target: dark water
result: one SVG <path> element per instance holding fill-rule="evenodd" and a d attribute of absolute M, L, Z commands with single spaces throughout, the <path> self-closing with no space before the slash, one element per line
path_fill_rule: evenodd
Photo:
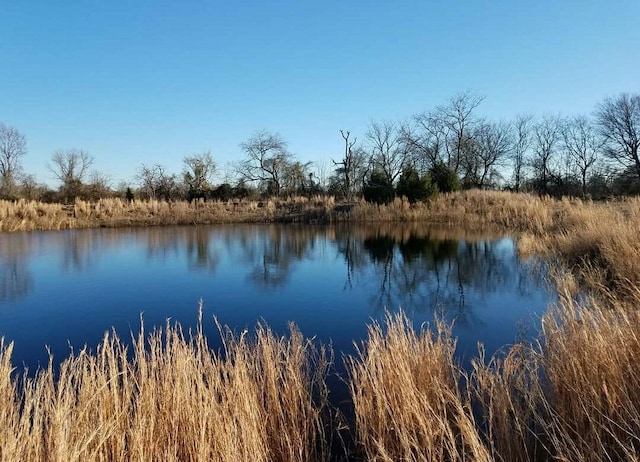
<path fill-rule="evenodd" d="M 199 299 L 204 301 L 205 330 L 215 339 L 214 313 L 222 323 L 241 330 L 263 319 L 277 332 L 286 333 L 287 321 L 295 321 L 305 336 L 333 342 L 339 370 L 341 362 L 340 352 L 352 352 L 352 342 L 366 337 L 366 323 L 373 319 L 382 319 L 385 310 L 405 310 L 418 326 L 439 316 L 453 323 L 461 362 L 476 354 L 478 341 L 485 343 L 488 354 L 507 344 L 535 335 L 539 319 L 552 295 L 545 289 L 538 271 L 517 259 L 511 238 L 482 237 L 432 230 L 419 226 L 366 226 L 318 227 L 289 225 L 235 226 L 179 227 L 114 230 L 83 230 L 0 235 L 0 335 L 15 342 L 13 364 L 33 367 L 47 363 L 47 345 L 58 361 L 85 344 L 94 349 L 106 330 L 114 326 L 123 338 L 139 329 L 141 312 L 146 326 L 164 325 L 168 317 L 190 327 L 196 324 Z"/>

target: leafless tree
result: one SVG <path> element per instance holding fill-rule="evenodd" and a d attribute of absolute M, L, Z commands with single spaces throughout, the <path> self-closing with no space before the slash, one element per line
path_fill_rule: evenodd
<path fill-rule="evenodd" d="M 529 162 L 530 150 L 533 140 L 533 115 L 522 114 L 515 117 L 513 124 L 513 145 L 511 151 L 511 159 L 513 163 L 513 176 L 514 188 L 516 192 L 520 191 L 524 177 L 524 170 Z"/>
<path fill-rule="evenodd" d="M 587 194 L 587 183 L 588 173 L 598 160 L 598 154 L 601 150 L 602 146 L 602 139 L 598 137 L 595 128 L 589 119 L 584 116 L 578 116 L 565 121 L 562 128 L 563 145 L 572 162 L 577 169 L 580 176 L 583 198 Z"/>
<path fill-rule="evenodd" d="M 472 147 L 471 136 L 476 120 L 474 116 L 474 111 L 482 102 L 485 98 L 469 91 L 458 94 L 451 98 L 447 104 L 438 108 L 438 115 L 441 119 L 446 131 L 445 144 L 448 166 L 457 174 L 459 172 L 465 150 Z"/>
<path fill-rule="evenodd" d="M 357 138 L 350 139 L 351 133 L 348 131 L 339 130 L 345 142 L 345 149 L 344 156 L 340 162 L 332 161 L 336 169 L 336 173 L 340 180 L 342 193 L 346 199 L 352 199 L 356 193 L 360 186 L 359 181 L 363 169 L 366 169 L 367 159 L 366 153 L 360 148 L 356 146 Z"/>
<path fill-rule="evenodd" d="M 330 168 L 326 161 L 321 161 L 316 163 L 315 161 L 313 171 L 314 184 L 317 189 L 322 192 L 326 192 L 327 188 L 329 184 L 329 174 L 328 172 Z"/>
<path fill-rule="evenodd" d="M 540 121 L 534 127 L 534 148 L 533 153 L 532 166 L 537 175 L 536 179 L 538 183 L 538 190 L 544 193 L 548 191 L 548 182 L 550 178 L 552 162 L 561 139 L 561 120 L 558 116 L 548 115 L 544 115 Z"/>
<path fill-rule="evenodd" d="M 387 121 L 380 122 L 371 122 L 366 134 L 370 151 L 370 159 L 373 168 L 384 173 L 390 183 L 394 183 L 397 178 L 401 173 L 403 168 L 409 161 L 409 151 L 400 131 L 395 123 Z"/>
<path fill-rule="evenodd" d="M 47 189 L 46 185 L 39 183 L 34 175 L 30 174 L 25 175 L 21 175 L 20 180 L 19 189 L 20 187 L 20 196 L 28 200 L 40 200 L 44 193 Z"/>
<path fill-rule="evenodd" d="M 90 166 L 93 164 L 94 160 L 85 150 L 73 149 L 56 151 L 53 155 L 48 169 L 53 173 L 58 180 L 65 184 L 76 182 L 82 182 Z"/>
<path fill-rule="evenodd" d="M 97 200 L 101 198 L 109 196 L 112 193 L 111 188 L 111 178 L 107 175 L 103 173 L 96 171 L 92 171 L 89 176 L 88 181 L 86 188 L 86 195 L 89 199 L 93 200 Z"/>
<path fill-rule="evenodd" d="M 0 194 L 7 196 L 11 196 L 14 192 L 16 186 L 17 178 L 21 168 L 21 159 L 26 153 L 26 140 L 24 135 L 14 128 L 0 123 Z"/>
<path fill-rule="evenodd" d="M 188 156 L 183 159 L 184 166 L 183 173 L 183 178 L 189 199 L 204 197 L 210 188 L 212 179 L 216 168 L 216 165 L 210 152 L 206 152 L 201 154 L 192 156 Z"/>
<path fill-rule="evenodd" d="M 141 193 L 149 199 L 163 199 L 168 201 L 176 199 L 180 196 L 180 191 L 175 174 L 169 174 L 164 166 L 157 164 L 150 166 L 143 164 L 138 170 L 136 177 L 138 181 Z"/>
<path fill-rule="evenodd" d="M 261 131 L 256 133 L 245 142 L 241 143 L 241 147 L 245 153 L 245 159 L 236 165 L 236 170 L 241 179 L 246 181 L 259 182 L 275 195 L 281 195 L 284 178 L 290 163 L 291 155 L 287 150 L 287 143 L 281 138 L 279 134 L 272 134 L 265 131 Z"/>
<path fill-rule="evenodd" d="M 633 170 L 640 180 L 640 94 L 630 94 L 624 93 L 615 98 L 607 98 L 598 106 L 595 114 L 599 133 L 602 138 L 605 147 L 604 152 L 607 157 L 620 164 L 623 168 Z"/>
<path fill-rule="evenodd" d="M 462 162 L 464 171 L 465 181 L 467 185 L 480 188 L 484 188 L 494 183 L 499 176 L 498 169 L 504 162 L 511 149 L 511 128 L 509 124 L 502 122 L 498 123 L 488 122 L 485 121 L 480 123 L 473 132 L 473 143 L 464 153 Z"/>
<path fill-rule="evenodd" d="M 51 162 L 47 167 L 61 183 L 60 192 L 65 201 L 69 201 L 73 200 L 81 194 L 84 179 L 94 161 L 93 157 L 89 155 L 87 151 L 76 149 L 71 149 L 67 150 L 58 150 L 52 155 Z"/>
<path fill-rule="evenodd" d="M 303 163 L 299 161 L 290 162 L 285 170 L 282 180 L 282 189 L 290 194 L 302 194 L 306 193 L 311 189 L 313 174 L 310 169 L 312 163 L 310 162 Z"/>
<path fill-rule="evenodd" d="M 422 113 L 414 116 L 411 124 L 405 124 L 402 128 L 402 136 L 407 148 L 411 153 L 414 164 L 419 171 L 423 172 L 429 170 L 442 161 L 446 143 L 447 129 L 445 122 L 439 111 L 431 111 Z"/>

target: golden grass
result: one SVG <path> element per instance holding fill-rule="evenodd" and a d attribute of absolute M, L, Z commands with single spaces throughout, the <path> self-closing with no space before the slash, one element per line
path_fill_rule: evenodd
<path fill-rule="evenodd" d="M 287 337 L 277 337 L 270 329 L 260 324 L 254 333 L 235 334 L 220 326 L 224 347 L 220 353 L 211 352 L 200 326 L 186 337 L 178 325 L 167 325 L 148 334 L 141 330 L 129 350 L 115 333 L 107 333 L 94 354 L 85 349 L 65 359 L 57 371 L 51 364 L 31 377 L 17 377 L 10 361 L 12 345 L 0 340 L 0 461 L 79 460 L 274 460 L 279 461 L 330 460 L 331 430 L 343 424 L 329 408 L 326 380 L 332 353 L 302 336 L 294 326 Z M 567 292 L 543 318 L 543 332 L 538 345 L 517 344 L 487 361 L 481 348 L 470 372 L 465 374 L 454 360 L 455 344 L 449 327 L 436 323 L 436 329 L 415 330 L 404 314 L 387 315 L 385 323 L 368 326 L 368 338 L 359 347 L 356 356 L 345 358 L 354 413 L 352 433 L 357 446 L 356 457 L 367 460 L 466 461 L 563 461 L 640 460 L 640 313 L 626 305 L 603 305 L 592 299 L 580 306 Z"/>
<path fill-rule="evenodd" d="M 538 345 L 516 344 L 490 359 L 485 358 L 482 348 L 469 373 L 463 373 L 454 361 L 455 342 L 446 326 L 416 332 L 403 314 L 388 315 L 384 326 L 375 323 L 369 327 L 368 338 L 355 357 L 347 358 L 351 394 L 355 411 L 355 428 L 357 443 L 367 460 L 395 461 L 400 460 L 440 461 L 488 460 L 522 462 L 559 460 L 564 461 L 640 461 L 640 333 L 640 312 L 619 304 L 615 309 L 592 300 L 582 307 L 567 295 L 543 317 L 543 334 Z"/>
<path fill-rule="evenodd" d="M 147 336 L 142 329 L 129 352 L 116 333 L 106 335 L 94 354 L 85 349 L 64 360 L 56 373 L 51 363 L 32 378 L 13 379 L 10 358 L 12 345 L 0 344 L 0 461 L 199 460 L 303 461 L 328 459 L 328 449 L 323 418 L 327 403 L 327 391 L 324 381 L 330 359 L 328 351 L 311 343 L 293 326 L 289 337 L 278 337 L 265 326 L 258 326 L 254 336 L 245 332 L 237 335 L 220 326 L 225 350 L 217 354 L 210 350 L 200 325 L 195 333 L 184 336 L 180 326 L 167 324 L 166 328 L 155 330 Z"/>
<path fill-rule="evenodd" d="M 369 460 L 438 460 L 561 461 L 640 460 L 640 199 L 636 198 L 607 203 L 541 198 L 532 195 L 481 191 L 444 194 L 429 203 L 411 205 L 400 199 L 383 206 L 362 203 L 338 204 L 324 198 L 238 203 L 184 203 L 101 201 L 96 204 L 76 203 L 73 209 L 30 202 L 0 203 L 0 230 L 234 221 L 379 221 L 378 233 L 395 233 L 385 228 L 384 222 L 406 221 L 425 233 L 431 223 L 513 232 L 522 255 L 543 255 L 556 263 L 550 276 L 558 288 L 560 301 L 544 316 L 539 344 L 515 344 L 493 358 L 485 358 L 482 348 L 469 373 L 463 373 L 454 361 L 455 341 L 446 327 L 416 332 L 403 314 L 387 318 L 385 325 L 373 324 L 357 355 L 346 359 L 355 416 L 351 431 L 363 457 Z M 65 361 L 57 377 L 51 365 L 33 378 L 15 379 L 10 361 L 11 345 L 0 344 L 0 460 L 319 460 L 329 458 L 327 428 L 340 425 L 335 421 L 326 423 L 327 393 L 325 381 L 330 354 L 306 340 L 294 328 L 290 337 L 281 338 L 259 325 L 254 341 L 222 330 L 226 343 L 224 354 L 211 354 L 200 331 L 186 340 L 177 326 L 168 326 L 145 341 L 142 332 L 129 353 L 115 334 L 107 335 L 94 355 L 85 350 Z"/>
<path fill-rule="evenodd" d="M 357 439 L 368 460 L 393 461 L 405 460 L 436 461 L 467 460 L 484 461 L 491 460 L 477 430 L 468 401 L 458 388 L 460 372 L 454 361 L 455 342 L 451 337 L 451 331 L 440 324 L 436 333 L 428 332 L 416 333 L 405 315 L 401 313 L 396 315 L 387 315 L 385 327 L 375 323 L 368 328 L 368 339 L 361 347 L 356 357 L 347 359 L 350 379 L 349 383 L 356 416 Z"/>

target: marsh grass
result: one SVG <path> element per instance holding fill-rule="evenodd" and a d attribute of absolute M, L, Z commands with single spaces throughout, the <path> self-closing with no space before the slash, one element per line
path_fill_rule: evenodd
<path fill-rule="evenodd" d="M 292 325 L 289 336 L 279 337 L 265 326 L 259 324 L 254 333 L 235 334 L 220 325 L 224 348 L 219 354 L 210 349 L 200 323 L 197 330 L 185 336 L 179 325 L 168 325 L 163 329 L 156 329 L 147 335 L 142 329 L 129 347 L 114 333 L 107 333 L 94 354 L 86 348 L 64 360 L 56 372 L 52 362 L 33 376 L 14 377 L 10 359 L 12 344 L 0 344 L 0 461 L 186 460 L 212 460 L 293 461 L 326 460 L 329 456 L 325 431 L 327 394 L 324 378 L 331 359 L 329 351 L 310 342 Z"/>
<path fill-rule="evenodd" d="M 459 388 L 461 373 L 454 360 L 455 342 L 449 329 L 439 323 L 436 331 L 416 332 L 404 313 L 393 315 L 387 314 L 385 326 L 375 323 L 369 326 L 367 341 L 361 345 L 356 357 L 347 358 L 351 394 L 354 405 L 357 439 L 368 460 L 398 461 L 403 460 L 438 461 L 463 460 L 486 461 L 491 460 L 476 428 L 469 402 Z"/>
<path fill-rule="evenodd" d="M 107 200 L 68 207 L 30 202 L 0 203 L 0 229 L 13 230 L 233 221 L 376 221 L 383 222 L 408 221 L 419 231 L 427 223 L 486 228 L 516 233 L 520 254 L 542 256 L 555 263 L 550 274 L 560 298 L 543 317 L 541 337 L 532 344 L 518 343 L 487 359 L 481 347 L 470 371 L 463 372 L 454 360 L 455 342 L 447 325 L 416 331 L 404 314 L 388 315 L 384 324 L 373 323 L 354 357 L 345 358 L 354 413 L 350 430 L 361 457 L 367 460 L 432 460 L 565 461 L 640 460 L 640 233 L 640 198 L 603 203 L 484 191 L 444 194 L 425 204 L 409 204 L 400 199 L 382 206 L 358 202 L 344 206 L 326 198 L 197 204 Z M 84 349 L 66 359 L 57 372 L 52 364 L 32 376 L 17 376 L 10 361 L 12 344 L 0 343 L 0 460 L 328 460 L 332 428 L 342 425 L 329 410 L 326 377 L 332 353 L 304 337 L 293 327 L 288 337 L 278 337 L 264 325 L 252 333 L 235 334 L 220 326 L 225 348 L 219 353 L 211 352 L 200 327 L 186 336 L 177 325 L 170 325 L 146 335 L 142 330 L 128 349 L 115 333 L 108 333 L 94 354 Z"/>
<path fill-rule="evenodd" d="M 253 332 L 235 333 L 218 324 L 223 346 L 219 352 L 210 350 L 200 322 L 196 330 L 185 335 L 179 325 L 168 324 L 147 334 L 143 329 L 129 342 L 122 341 L 115 332 L 107 333 L 94 353 L 85 348 L 67 357 L 57 369 L 51 363 L 34 374 L 17 374 L 10 361 L 13 345 L 0 339 L 0 461 L 121 460 L 268 460 L 281 461 L 365 459 L 386 461 L 405 460 L 430 461 L 565 461 L 640 460 L 640 313 L 630 307 L 640 302 L 640 290 L 633 301 L 601 304 L 593 298 L 578 304 L 568 291 L 544 316 L 539 341 L 512 345 L 488 359 L 481 348 L 469 371 L 463 371 L 454 358 L 456 345 L 449 326 L 436 322 L 435 327 L 416 330 L 404 313 L 387 314 L 383 323 L 370 323 L 367 336 L 353 356 L 344 357 L 353 411 L 349 429 L 356 448 L 331 447 L 336 428 L 344 429 L 344 420 L 331 408 L 326 382 L 332 360 L 332 351 L 305 337 L 292 325 L 288 336 L 278 336 L 261 323 Z"/>

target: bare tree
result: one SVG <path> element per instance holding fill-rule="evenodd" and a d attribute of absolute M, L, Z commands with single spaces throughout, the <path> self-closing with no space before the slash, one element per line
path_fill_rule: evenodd
<path fill-rule="evenodd" d="M 351 132 L 347 131 L 339 130 L 345 142 L 345 150 L 343 159 L 339 162 L 331 159 L 336 169 L 335 171 L 340 180 L 341 190 L 345 198 L 350 199 L 355 195 L 356 191 L 359 187 L 358 180 L 361 172 L 367 162 L 366 155 L 361 148 L 355 147 L 358 138 L 350 139 Z"/>
<path fill-rule="evenodd" d="M 526 114 L 517 115 L 513 125 L 513 145 L 511 151 L 511 159 L 513 163 L 513 176 L 514 188 L 516 192 L 520 192 L 521 187 L 524 179 L 524 170 L 529 161 L 530 150 L 533 140 L 532 132 L 533 130 L 533 116 Z"/>
<path fill-rule="evenodd" d="M 329 184 L 329 167 L 327 161 L 322 161 L 314 163 L 314 168 L 312 172 L 314 180 L 314 186 L 317 192 L 326 192 L 327 188 Z"/>
<path fill-rule="evenodd" d="M 246 155 L 245 159 L 236 165 L 236 170 L 241 179 L 246 181 L 259 182 L 270 192 L 277 196 L 281 194 L 284 178 L 289 165 L 291 156 L 287 149 L 287 143 L 281 138 L 279 134 L 272 134 L 265 131 L 261 131 L 256 133 L 245 142 L 240 145 Z"/>
<path fill-rule="evenodd" d="M 24 135 L 14 128 L 0 123 L 0 194 L 7 196 L 11 196 L 14 192 L 16 186 L 17 178 L 21 168 L 20 160 L 26 153 L 26 140 Z"/>
<path fill-rule="evenodd" d="M 534 127 L 534 155 L 532 161 L 532 166 L 537 176 L 538 190 L 544 193 L 548 191 L 548 182 L 550 178 L 551 170 L 551 164 L 561 138 L 561 120 L 558 116 L 544 115 L 540 121 Z"/>
<path fill-rule="evenodd" d="M 578 116 L 568 120 L 563 124 L 562 131 L 563 142 L 564 148 L 580 174 L 582 193 L 583 197 L 587 195 L 587 179 L 590 169 L 595 165 L 598 160 L 598 154 L 602 147 L 602 140 L 597 135 L 595 128 L 589 119 L 584 116 Z"/>
<path fill-rule="evenodd" d="M 313 174 L 310 169 L 312 162 L 303 163 L 299 161 L 290 162 L 285 170 L 282 183 L 283 190 L 291 194 L 302 194 L 306 193 L 311 189 Z"/>
<path fill-rule="evenodd" d="M 604 151 L 605 155 L 625 168 L 634 170 L 640 180 L 640 94 L 630 94 L 624 93 L 615 98 L 608 98 L 598 105 L 595 114 L 599 133 L 602 138 L 605 147 Z"/>
<path fill-rule="evenodd" d="M 150 166 L 142 164 L 136 175 L 142 195 L 150 199 L 163 199 L 169 201 L 180 197 L 180 189 L 175 174 L 169 174 L 164 166 L 157 164 Z"/>
<path fill-rule="evenodd" d="M 143 195 L 150 199 L 156 199 L 157 179 L 158 174 L 157 171 L 157 165 L 153 166 L 142 164 L 137 171 L 136 175 L 136 179 L 138 183 L 140 191 Z"/>
<path fill-rule="evenodd" d="M 483 122 L 478 125 L 473 134 L 473 144 L 469 146 L 464 154 L 462 162 L 467 185 L 480 188 L 484 188 L 494 183 L 499 176 L 498 169 L 503 163 L 511 149 L 511 128 L 509 124 L 502 122 L 498 123 L 488 122 Z"/>
<path fill-rule="evenodd" d="M 446 143 L 447 129 L 444 119 L 439 111 L 434 111 L 430 112 L 426 112 L 414 116 L 411 125 L 406 124 L 401 128 L 403 140 L 411 154 L 414 164 L 419 171 L 423 172 L 429 170 L 442 161 Z"/>
<path fill-rule="evenodd" d="M 34 175 L 30 174 L 25 175 L 21 175 L 19 187 L 20 189 L 20 196 L 28 200 L 40 200 L 43 195 L 47 189 L 46 185 L 39 183 Z"/>
<path fill-rule="evenodd" d="M 100 198 L 109 196 L 112 193 L 111 188 L 111 179 L 108 175 L 94 170 L 90 173 L 86 190 L 86 196 L 92 200 L 96 200 Z"/>
<path fill-rule="evenodd" d="M 409 162 L 409 151 L 404 141 L 401 133 L 394 122 L 384 121 L 382 122 L 371 122 L 366 135 L 371 153 L 370 158 L 373 168 L 384 173 L 389 183 L 393 184 L 402 171 L 403 167 Z"/>
<path fill-rule="evenodd" d="M 438 108 L 438 113 L 443 123 L 446 130 L 445 146 L 448 166 L 457 174 L 459 172 L 463 157 L 464 151 L 472 147 L 471 138 L 471 134 L 476 121 L 473 112 L 483 101 L 484 97 L 474 94 L 473 92 L 467 91 L 456 95 L 449 100 L 447 104 Z"/>
<path fill-rule="evenodd" d="M 52 155 L 51 162 L 48 166 L 49 169 L 61 183 L 60 192 L 65 201 L 72 201 L 82 193 L 83 180 L 88 172 L 89 167 L 93 164 L 94 160 L 86 151 L 77 149 L 71 149 L 67 150 L 58 150 Z"/>
<path fill-rule="evenodd" d="M 207 192 L 210 190 L 212 178 L 216 168 L 216 165 L 210 152 L 206 152 L 198 155 L 185 157 L 183 160 L 184 165 L 183 176 L 184 183 L 187 190 L 187 195 L 190 200 L 197 198 L 206 197 Z"/>

